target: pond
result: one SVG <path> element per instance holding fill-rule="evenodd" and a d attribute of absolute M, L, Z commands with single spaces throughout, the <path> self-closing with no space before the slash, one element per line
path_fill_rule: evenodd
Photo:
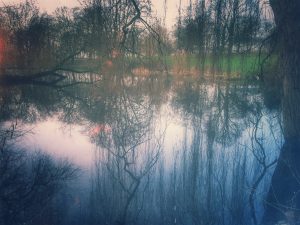
<path fill-rule="evenodd" d="M 31 85 L 22 86 L 0 87 L 1 138 L 6 137 L 3 143 L 13 149 L 18 149 L 28 155 L 46 155 L 56 162 L 67 162 L 76 167 L 76 177 L 68 182 L 63 188 L 55 189 L 51 186 L 49 193 L 58 192 L 50 199 L 41 205 L 38 201 L 48 195 L 42 195 L 37 198 L 33 197 L 19 204 L 8 202 L 4 223 L 17 224 L 22 220 L 26 224 L 222 224 L 266 224 L 270 220 L 280 217 L 271 205 L 271 188 L 276 179 L 274 173 L 284 143 L 282 110 L 279 96 L 268 90 L 261 84 L 253 82 L 200 80 L 194 77 L 174 78 L 167 76 L 150 77 L 140 76 L 105 76 L 91 83 L 83 82 L 79 84 L 60 87 Z M 35 184 L 30 177 L 38 167 L 32 162 L 28 173 L 27 182 Z M 49 189 L 46 182 L 40 190 Z M 286 209 L 285 218 L 291 219 Z M 13 183 L 7 193 L 15 188 Z M 85 79 L 91 79 L 92 75 L 86 75 Z M 7 171 L 9 180 L 14 180 Z"/>

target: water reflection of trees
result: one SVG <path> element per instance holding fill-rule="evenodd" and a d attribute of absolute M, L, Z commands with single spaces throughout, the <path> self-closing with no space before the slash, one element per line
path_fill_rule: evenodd
<path fill-rule="evenodd" d="M 183 112 L 187 118 L 191 118 L 192 123 L 199 121 L 206 121 L 210 117 L 213 128 L 216 133 L 216 141 L 224 145 L 231 145 L 240 136 L 242 131 L 247 125 L 243 119 L 247 117 L 252 111 L 256 103 L 251 100 L 254 94 L 252 89 L 257 89 L 250 86 L 249 87 L 236 83 L 231 84 L 227 83 L 223 84 L 219 83 L 210 85 L 211 84 L 194 82 L 192 83 L 187 83 L 177 89 L 173 104 Z"/>
<path fill-rule="evenodd" d="M 143 96 L 134 95 L 134 98 L 128 96 L 128 90 L 125 88 L 116 99 L 112 113 L 112 120 L 108 122 L 109 130 L 103 130 L 93 139 L 99 147 L 95 165 L 91 196 L 92 224 L 129 224 L 137 222 L 140 212 L 148 202 L 146 195 L 146 190 L 149 190 L 149 184 L 152 179 L 150 175 L 154 167 L 158 160 L 161 149 L 161 140 L 154 137 L 152 121 L 153 121 L 153 114 L 152 105 L 149 105 L 149 100 Z"/>
<path fill-rule="evenodd" d="M 213 84 L 175 81 L 169 94 L 170 86 L 162 80 L 119 76 L 117 77 L 107 77 L 100 82 L 92 85 L 71 86 L 64 88 L 55 88 L 45 87 L 41 90 L 33 86 L 4 90 L 1 99 L 1 113 L 6 116 L 3 120 L 11 119 L 9 111 L 18 118 L 30 122 L 42 120 L 49 116 L 57 116 L 61 121 L 72 124 L 79 123 L 85 127 L 91 139 L 96 144 L 95 162 L 92 174 L 89 202 L 83 214 L 82 224 L 227 224 L 255 224 L 261 220 L 263 211 L 262 205 L 271 177 L 277 155 L 276 149 L 281 148 L 280 112 L 266 109 L 259 89 L 254 85 L 231 84 L 223 83 Z M 174 150 L 166 150 L 163 140 L 165 133 L 158 133 L 157 115 L 160 115 L 162 106 L 170 104 L 167 98 L 171 98 L 172 109 L 180 115 L 182 123 L 183 137 Z"/>
<path fill-rule="evenodd" d="M 263 108 L 263 101 L 258 90 L 254 86 L 224 85 L 216 85 L 186 84 L 177 83 L 177 88 L 173 94 L 173 107 L 180 112 L 187 122 L 183 124 L 185 132 L 183 142 L 179 144 L 177 151 L 170 155 L 162 149 L 159 158 L 156 158 L 157 148 L 153 147 L 152 141 L 155 136 L 152 130 L 147 130 L 144 134 L 143 125 L 147 123 L 143 114 L 133 116 L 132 111 L 125 110 L 127 102 L 125 100 L 116 110 L 122 118 L 112 123 L 110 132 L 103 132 L 96 137 L 99 148 L 96 160 L 91 198 L 92 212 L 91 224 L 103 223 L 116 224 L 172 224 L 176 223 L 187 224 L 256 224 L 261 220 L 263 212 L 262 205 L 269 184 L 273 166 L 276 162 L 277 151 L 281 144 L 280 128 L 277 120 L 277 112 L 273 114 Z M 239 130 L 238 134 L 232 133 L 229 138 L 219 139 L 219 132 L 225 125 L 219 124 L 227 113 L 229 123 L 235 123 Z M 131 127 L 136 125 L 143 135 L 137 137 Z M 123 131 L 128 129 L 134 138 L 128 137 L 120 141 L 125 136 Z M 135 105 L 142 108 L 143 103 Z M 131 142 L 127 140 L 137 140 Z"/>
<path fill-rule="evenodd" d="M 46 154 L 40 153 L 31 153 L 22 149 L 16 148 L 15 143 L 16 139 L 25 134 L 17 128 L 17 122 L 10 127 L 1 126 L 0 133 L 0 172 L 1 176 L 0 181 L 0 224 L 39 224 L 51 222 L 57 224 L 64 220 L 66 211 L 60 205 L 64 190 L 69 182 L 74 179 L 78 171 L 73 165 L 66 161 L 56 161 Z"/>
<path fill-rule="evenodd" d="M 85 120 L 95 123 L 104 123 L 109 120 L 111 121 L 118 116 L 110 114 L 115 111 L 114 107 L 122 101 L 123 95 L 127 95 L 127 99 L 137 101 L 141 101 L 145 98 L 158 106 L 165 100 L 162 93 L 167 92 L 166 86 L 162 80 L 158 80 L 152 81 L 148 79 L 145 80 L 133 78 L 130 82 L 127 78 L 112 76 L 93 84 L 80 84 L 72 86 L 63 87 L 51 86 L 28 85 L 24 86 L 11 86 L 9 87 L 1 86 L 0 93 L 0 112 L 2 121 L 17 118 L 30 123 L 33 123 L 51 116 L 58 116 L 61 121 L 72 124 L 82 122 Z M 132 107 L 129 101 L 126 107 Z"/>
<path fill-rule="evenodd" d="M 249 85 L 245 86 L 238 84 L 217 84 L 212 86 L 195 83 L 190 83 L 183 85 L 179 85 L 172 105 L 180 110 L 183 117 L 188 119 L 187 128 L 190 132 L 190 144 L 183 144 L 178 162 L 179 166 L 172 172 L 177 174 L 177 182 L 173 183 L 176 194 L 177 214 L 173 219 L 184 221 L 191 219 L 193 224 L 257 224 L 261 219 L 263 210 L 261 205 L 266 194 L 266 190 L 270 180 L 270 175 L 273 167 L 276 162 L 276 153 L 281 146 L 281 134 L 277 113 L 273 114 L 263 108 L 263 101 L 258 90 L 253 86 Z M 277 145 L 269 144 L 276 141 Z M 179 214 L 179 206 L 182 210 Z"/>
<path fill-rule="evenodd" d="M 299 181 L 299 156 L 300 140 L 299 123 L 300 119 L 299 108 L 300 97 L 299 86 L 299 79 L 295 79 L 296 72 L 292 71 L 285 79 L 283 87 L 282 107 L 283 127 L 283 133 L 285 141 L 283 145 L 278 159 L 278 163 L 273 175 L 271 185 L 269 189 L 268 197 L 266 199 L 266 212 L 263 219 L 264 224 L 273 224 L 282 221 L 291 224 L 297 224 L 300 219 L 299 213 L 300 205 L 299 192 L 300 188 Z"/>

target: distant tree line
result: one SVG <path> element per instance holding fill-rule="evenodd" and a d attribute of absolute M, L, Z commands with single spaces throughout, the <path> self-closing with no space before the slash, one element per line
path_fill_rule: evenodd
<path fill-rule="evenodd" d="M 177 49 L 192 53 L 198 54 L 201 58 L 203 63 L 206 55 L 212 56 L 214 64 L 218 62 L 218 58 L 225 56 L 229 58 L 235 53 L 245 53 L 258 52 L 263 41 L 270 33 L 274 26 L 272 15 L 269 5 L 259 0 L 209 0 L 201 0 L 193 2 L 191 0 L 189 6 L 185 9 L 179 8 L 179 16 L 177 20 L 175 35 L 176 37 L 176 45 Z"/>
<path fill-rule="evenodd" d="M 222 0 L 214 0 L 208 1 L 204 0 L 200 0 L 193 4 L 190 1 L 190 4 L 183 15 L 179 14 L 177 21 L 175 34 L 177 42 L 177 49 L 183 49 L 189 52 L 210 52 L 214 54 L 219 54 L 236 52 L 240 53 L 241 52 L 257 50 L 262 41 L 269 33 L 274 26 L 270 7 L 258 0 L 230 0 L 226 1 Z"/>
<path fill-rule="evenodd" d="M 150 39 L 162 42 L 159 33 L 163 32 L 160 26 L 152 26 L 153 20 L 150 15 L 151 9 L 151 2 L 144 0 L 87 0 L 81 1 L 81 6 L 76 8 L 71 9 L 64 7 L 56 9 L 53 15 L 40 12 L 34 0 L 29 0 L 24 3 L 10 6 L 4 6 L 0 8 L 0 34 L 4 33 L 7 35 L 1 35 L 5 45 L 5 60 L 1 64 L 24 68 L 37 66 L 42 68 L 49 67 L 53 67 L 60 63 L 73 59 L 78 55 L 83 58 L 95 59 L 108 58 L 114 58 L 119 55 L 125 53 L 133 55 L 146 54 L 147 52 L 143 46 L 148 45 L 148 49 L 152 48 Z"/>
<path fill-rule="evenodd" d="M 40 12 L 34 0 L 26 0 L 25 2 L 15 5 L 5 5 L 0 8 L 0 73 L 5 73 L 4 67 L 24 68 L 31 69 L 35 67 L 46 69 L 51 68 L 58 68 L 66 62 L 70 62 L 77 57 L 91 59 L 102 62 L 106 59 L 112 59 L 121 55 L 140 56 L 155 56 L 168 54 L 174 51 L 179 50 L 199 56 L 198 66 L 204 67 L 206 59 L 210 57 L 212 66 L 218 68 L 222 58 L 231 59 L 234 54 L 242 54 L 262 53 L 266 56 L 274 46 L 273 42 L 280 42 L 283 38 L 276 38 L 275 21 L 278 29 L 285 31 L 285 26 L 278 22 L 279 14 L 285 14 L 284 11 L 276 10 L 276 1 L 246 0 L 203 0 L 191 1 L 187 8 L 183 9 L 180 2 L 178 12 L 178 17 L 174 33 L 175 37 L 173 42 L 162 22 L 152 16 L 152 3 L 148 0 L 86 0 L 80 1 L 80 7 L 70 9 L 66 7 L 58 8 L 53 15 Z M 272 11 L 276 14 L 274 18 Z"/>

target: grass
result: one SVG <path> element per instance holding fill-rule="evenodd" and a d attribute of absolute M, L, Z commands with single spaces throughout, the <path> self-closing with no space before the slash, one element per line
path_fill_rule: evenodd
<path fill-rule="evenodd" d="M 229 74 L 234 77 L 247 78 L 250 76 L 254 76 L 258 74 L 260 70 L 259 60 L 258 55 L 254 54 L 240 55 L 235 54 L 229 58 L 224 56 L 214 60 L 212 56 L 207 56 L 204 61 L 204 68 L 205 73 L 214 71 L 216 75 L 224 76 Z M 167 60 L 168 66 L 171 68 L 181 67 L 185 69 L 190 69 L 192 68 L 200 70 L 202 67 L 202 59 L 195 55 L 170 55 Z"/>
<path fill-rule="evenodd" d="M 259 58 L 257 53 L 245 54 L 233 54 L 230 58 L 223 56 L 215 59 L 210 55 L 207 56 L 204 61 L 204 68 L 201 67 L 203 62 L 201 58 L 194 54 L 182 54 L 172 54 L 164 56 L 153 56 L 138 58 L 128 56 L 119 60 L 112 61 L 113 65 L 123 62 L 127 65 L 129 70 L 144 69 L 151 71 L 160 71 L 166 68 L 165 64 L 171 74 L 180 76 L 181 75 L 201 75 L 202 71 L 204 71 L 204 76 L 208 77 L 213 75 L 218 77 L 234 79 L 236 78 L 241 79 L 255 79 L 260 72 L 261 68 L 259 62 Z M 77 61 L 75 67 L 82 69 L 86 67 L 90 68 L 92 64 L 89 59 L 87 63 L 84 59 L 82 62 Z M 273 57 L 267 61 L 267 68 L 272 68 L 276 63 L 275 57 Z M 105 63 L 102 62 L 102 67 L 105 67 Z"/>

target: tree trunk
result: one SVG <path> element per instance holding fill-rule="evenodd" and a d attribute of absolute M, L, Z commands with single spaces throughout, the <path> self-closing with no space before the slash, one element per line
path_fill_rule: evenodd
<path fill-rule="evenodd" d="M 281 68 L 280 72 L 283 78 L 288 77 L 288 80 L 292 79 L 296 86 L 296 88 L 299 88 L 300 58 L 300 0 L 270 0 L 270 4 L 273 10 L 276 25 L 277 33 L 277 41 L 280 57 L 281 62 L 280 64 Z"/>
<path fill-rule="evenodd" d="M 300 130 L 299 126 L 300 122 L 300 108 L 299 104 L 300 96 L 300 35 L 300 0 L 270 0 L 270 4 L 273 10 L 277 28 L 277 44 L 280 55 L 280 71 L 278 71 L 281 75 L 283 79 L 283 93 L 284 91 L 283 101 L 284 135 L 285 139 L 300 138 Z"/>
<path fill-rule="evenodd" d="M 277 167 L 273 175 L 269 192 L 266 202 L 266 210 L 262 224 L 274 224 L 279 221 L 284 221 L 290 224 L 295 224 L 295 222 L 300 220 L 300 215 L 299 211 L 300 205 L 300 196 L 299 192 L 300 188 L 300 135 L 300 40 L 300 0 L 269 0 L 273 10 L 277 29 L 277 44 L 280 55 L 280 71 L 278 71 L 283 79 L 283 97 L 282 102 L 283 124 L 283 133 L 285 140 L 278 162 Z"/>

